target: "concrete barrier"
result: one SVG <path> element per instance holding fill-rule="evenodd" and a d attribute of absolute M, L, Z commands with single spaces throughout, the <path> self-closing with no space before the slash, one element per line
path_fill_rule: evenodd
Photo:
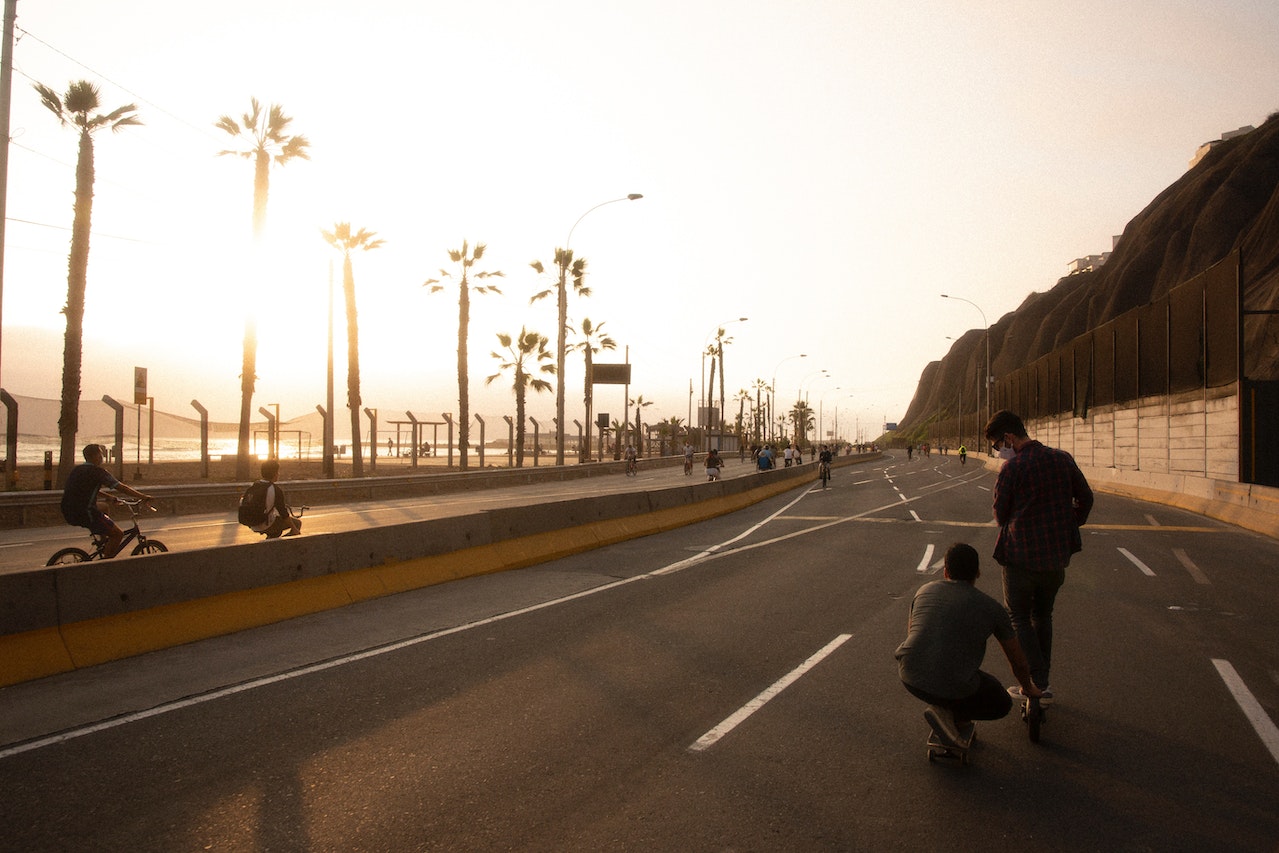
<path fill-rule="evenodd" d="M 38 569 L 0 576 L 0 686 L 16 683 L 465 577 L 520 568 L 733 512 L 791 489 L 816 473 L 813 467 L 803 466 L 659 490 L 582 498 L 360 530 Z M 840 467 L 878 458 L 878 453 L 836 460 Z"/>

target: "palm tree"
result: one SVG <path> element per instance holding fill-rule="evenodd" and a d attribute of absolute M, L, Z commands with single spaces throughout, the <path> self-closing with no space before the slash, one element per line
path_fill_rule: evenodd
<path fill-rule="evenodd" d="M 539 393 L 551 389 L 551 383 L 544 379 L 538 378 L 537 373 L 555 374 L 555 365 L 546 363 L 553 357 L 547 348 L 548 338 L 522 328 L 517 338 L 505 333 L 498 333 L 497 337 L 505 353 L 494 351 L 490 355 L 499 362 L 498 372 L 486 377 L 486 385 L 501 377 L 503 371 L 513 370 L 513 388 L 516 400 L 516 467 L 523 467 L 525 430 L 525 400 L 528 387 Z"/>
<path fill-rule="evenodd" d="M 652 405 L 652 401 L 646 401 L 641 394 L 636 398 L 630 400 L 630 405 L 636 406 L 635 431 L 636 435 L 635 439 L 637 455 L 643 456 L 642 438 L 641 409 Z"/>
<path fill-rule="evenodd" d="M 751 400 L 751 393 L 749 389 L 741 388 L 735 395 L 734 400 L 739 402 L 739 413 L 737 417 L 737 432 L 739 443 L 743 440 L 745 432 L 745 405 Z"/>
<path fill-rule="evenodd" d="M 761 378 L 757 378 L 753 386 L 756 395 L 755 416 L 754 423 L 755 437 L 756 443 L 762 443 L 764 438 L 763 427 L 767 425 L 766 418 L 771 416 L 766 414 L 761 404 L 761 395 L 766 394 L 771 394 L 771 386 Z"/>
<path fill-rule="evenodd" d="M 666 442 L 668 438 L 671 440 L 671 450 L 673 455 L 675 452 L 675 440 L 679 434 L 683 419 L 676 417 L 671 417 L 658 423 L 661 440 L 661 447 L 659 451 L 659 455 L 666 456 Z"/>
<path fill-rule="evenodd" d="M 724 419 L 725 395 L 724 352 L 724 346 L 731 343 L 733 339 L 725 335 L 725 331 L 722 327 L 717 330 L 716 339 L 716 346 L 719 368 L 720 431 L 722 436 Z"/>
<path fill-rule="evenodd" d="M 375 238 L 375 233 L 362 229 L 352 235 L 350 223 L 336 223 L 333 232 L 322 231 L 323 238 L 332 246 L 343 253 L 343 285 L 346 309 L 348 348 L 348 364 L 347 379 L 352 441 L 352 477 L 363 477 L 361 433 L 361 400 L 357 312 L 355 286 L 351 256 L 353 250 L 368 251 L 383 246 L 384 240 Z"/>
<path fill-rule="evenodd" d="M 272 163 L 282 166 L 294 159 L 309 159 L 309 141 L 302 135 L 289 136 L 287 132 L 292 119 L 284 113 L 280 105 L 270 105 L 265 113 L 257 98 L 251 98 L 251 110 L 238 122 L 229 115 L 221 116 L 214 125 L 235 139 L 239 147 L 218 152 L 218 156 L 233 155 L 254 161 L 253 234 L 255 245 L 260 244 L 264 235 L 269 187 L 269 171 Z M 251 312 L 246 315 L 241 378 L 241 399 L 236 470 L 236 479 L 247 480 L 250 476 L 249 455 L 252 396 L 255 388 L 257 339 L 256 320 Z"/>
<path fill-rule="evenodd" d="M 622 444 L 624 437 L 629 431 L 630 427 L 628 414 L 620 421 L 615 418 L 611 421 L 611 425 L 614 435 L 614 444 L 613 457 L 615 462 L 621 458 Z"/>
<path fill-rule="evenodd" d="M 794 428 L 796 445 L 801 448 L 806 440 L 809 431 L 813 429 L 815 425 L 813 411 L 806 401 L 799 399 L 794 404 L 789 414 L 789 418 Z"/>
<path fill-rule="evenodd" d="M 571 250 L 556 248 L 554 255 L 554 264 L 558 268 L 557 293 L 557 323 L 558 333 L 556 363 L 558 374 L 556 385 L 556 415 L 558 427 L 556 465 L 564 465 L 565 404 L 564 379 L 566 351 L 567 316 L 567 278 L 571 273 L 573 292 L 584 297 L 590 295 L 590 289 L 583 284 L 587 264 L 584 258 L 575 259 Z M 552 290 L 548 289 L 533 295 L 530 299 L 530 304 L 551 294 Z M 545 273 L 545 266 L 538 260 L 533 260 L 530 265 L 539 274 Z"/>
<path fill-rule="evenodd" d="M 501 290 L 496 285 L 471 285 L 471 278 L 482 280 L 494 277 L 504 277 L 501 271 L 484 271 L 472 273 L 471 269 L 484 255 L 486 244 L 477 243 L 472 251 L 465 239 L 460 250 L 449 250 L 450 261 L 459 264 L 459 304 L 457 368 L 459 403 L 459 432 L 460 470 L 466 470 L 468 466 L 469 422 L 469 395 L 468 340 L 471 289 L 480 294 L 491 292 L 500 294 Z M 444 290 L 444 286 L 438 279 L 428 279 L 424 284 L 432 293 Z M 452 278 L 453 274 L 441 267 L 440 273 L 442 278 Z"/>
<path fill-rule="evenodd" d="M 49 87 L 39 83 L 33 84 L 44 106 L 52 112 L 62 126 L 72 126 L 79 134 L 79 144 L 74 197 L 72 234 L 68 264 L 68 294 L 65 308 L 66 324 L 64 347 L 61 411 L 59 421 L 60 452 L 57 482 L 62 486 L 76 461 L 76 444 L 83 350 L 83 327 L 95 175 L 93 134 L 106 127 L 115 132 L 123 127 L 142 124 L 135 114 L 136 106 L 130 103 L 105 114 L 99 113 L 100 95 L 98 88 L 85 80 L 70 83 L 65 94 L 61 97 Z"/>
<path fill-rule="evenodd" d="M 616 342 L 603 331 L 604 322 L 594 325 L 589 318 L 585 318 L 581 325 L 582 340 L 574 345 L 573 349 L 579 349 L 584 353 L 585 365 L 584 395 L 586 428 L 584 445 L 579 454 L 580 459 L 590 459 L 593 398 L 593 386 L 592 382 L 593 356 L 603 350 L 615 350 Z"/>

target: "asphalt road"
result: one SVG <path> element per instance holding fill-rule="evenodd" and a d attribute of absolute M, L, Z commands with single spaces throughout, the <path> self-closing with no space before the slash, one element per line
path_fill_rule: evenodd
<path fill-rule="evenodd" d="M 1279 542 L 1176 510 L 1101 495 L 1057 606 L 1053 707 L 1037 746 L 1016 718 L 980 724 L 970 766 L 927 762 L 922 706 L 900 687 L 893 658 L 914 589 L 938 575 L 940 555 L 953 540 L 970 541 L 983 556 L 982 589 L 1000 595 L 989 510 L 992 473 L 937 456 L 908 463 L 895 459 L 839 470 L 827 491 L 806 486 L 737 514 L 516 572 L 466 580 L 0 690 L 0 839 L 11 850 L 1013 850 L 1275 850 L 1279 840 L 1279 654 L 1275 583 Z M 1006 664 L 992 642 L 986 669 L 1011 682 Z"/>

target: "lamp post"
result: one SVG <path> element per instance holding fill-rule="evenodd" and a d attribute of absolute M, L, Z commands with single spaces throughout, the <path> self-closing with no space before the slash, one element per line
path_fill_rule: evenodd
<path fill-rule="evenodd" d="M 982 386 L 985 386 L 985 423 L 989 423 L 990 415 L 990 393 L 989 386 L 991 378 L 990 370 L 989 327 L 985 313 L 976 303 L 964 298 L 945 294 L 940 294 L 942 298 L 952 299 L 964 302 L 978 310 L 983 322 L 983 336 L 985 340 L 985 363 L 983 367 L 982 381 L 978 391 L 978 397 L 976 409 L 980 414 L 981 407 Z M 974 447 L 980 446 L 981 442 L 979 441 L 974 443 Z M 978 428 L 979 433 L 984 424 Z"/>
<path fill-rule="evenodd" d="M 327 354 L 326 393 L 326 415 L 323 432 L 324 451 L 322 457 L 322 465 L 325 479 L 335 479 L 334 443 L 335 439 L 334 412 L 334 288 L 333 262 L 329 259 Z"/>
<path fill-rule="evenodd" d="M 713 397 L 713 389 L 706 388 L 706 376 L 705 365 L 706 355 L 710 354 L 708 343 L 713 338 L 718 338 L 716 350 L 720 360 L 721 382 L 721 388 L 724 381 L 723 377 L 722 338 L 719 333 L 728 325 L 735 322 L 747 322 L 749 317 L 740 317 L 719 323 L 709 332 L 705 339 L 702 353 L 701 374 L 701 391 L 703 395 L 699 401 L 699 416 L 703 412 Z M 723 396 L 721 392 L 720 404 L 721 436 L 724 404 Z M 709 425 L 706 434 L 707 450 L 709 446 Z"/>
<path fill-rule="evenodd" d="M 769 389 L 769 440 L 772 441 L 774 437 L 773 423 L 776 419 L 775 404 L 775 394 L 777 373 L 780 366 L 786 362 L 794 359 L 807 357 L 807 354 L 799 354 L 782 359 L 774 368 L 772 379 L 772 383 Z"/>
<path fill-rule="evenodd" d="M 617 202 L 637 200 L 643 198 L 642 194 L 632 193 L 624 197 L 601 202 L 589 209 L 581 215 L 569 230 L 563 250 L 558 253 L 558 321 L 559 333 L 557 345 L 556 422 L 556 465 L 563 465 L 565 458 L 565 392 L 564 379 L 566 352 L 567 324 L 567 273 L 571 256 L 570 244 L 573 232 L 583 219 L 593 211 L 603 206 Z"/>

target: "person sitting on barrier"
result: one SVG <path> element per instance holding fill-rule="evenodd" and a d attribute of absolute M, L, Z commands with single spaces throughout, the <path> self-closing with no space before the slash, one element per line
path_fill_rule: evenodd
<path fill-rule="evenodd" d="M 998 679 L 980 669 L 989 637 L 993 634 L 1001 645 L 1015 676 L 1029 697 L 1040 696 L 1008 613 L 1001 603 L 974 587 L 980 573 L 978 552 L 967 543 L 956 543 L 947 550 L 944 560 L 944 580 L 930 582 L 917 590 L 910 607 L 907 636 L 894 653 L 899 663 L 899 676 L 906 690 L 929 705 L 923 714 L 932 728 L 955 744 L 971 721 L 1000 719 L 1008 715 L 1013 701 Z"/>
<path fill-rule="evenodd" d="M 65 484 L 61 505 L 62 513 L 68 524 L 87 528 L 93 535 L 103 537 L 107 540 L 102 552 L 105 559 L 115 557 L 122 546 L 124 533 L 117 524 L 97 506 L 100 489 L 121 492 L 143 501 L 150 501 L 151 497 L 119 482 L 104 466 L 107 448 L 98 444 L 90 444 L 83 448 L 82 455 L 86 461 L 72 469 Z"/>
<path fill-rule="evenodd" d="M 275 484 L 281 468 L 277 459 L 268 459 L 261 464 L 261 478 L 249 487 L 242 498 L 240 508 L 240 521 L 254 531 L 265 535 L 267 539 L 289 536 L 300 535 L 301 519 L 293 516 L 286 500 L 283 488 Z"/>

